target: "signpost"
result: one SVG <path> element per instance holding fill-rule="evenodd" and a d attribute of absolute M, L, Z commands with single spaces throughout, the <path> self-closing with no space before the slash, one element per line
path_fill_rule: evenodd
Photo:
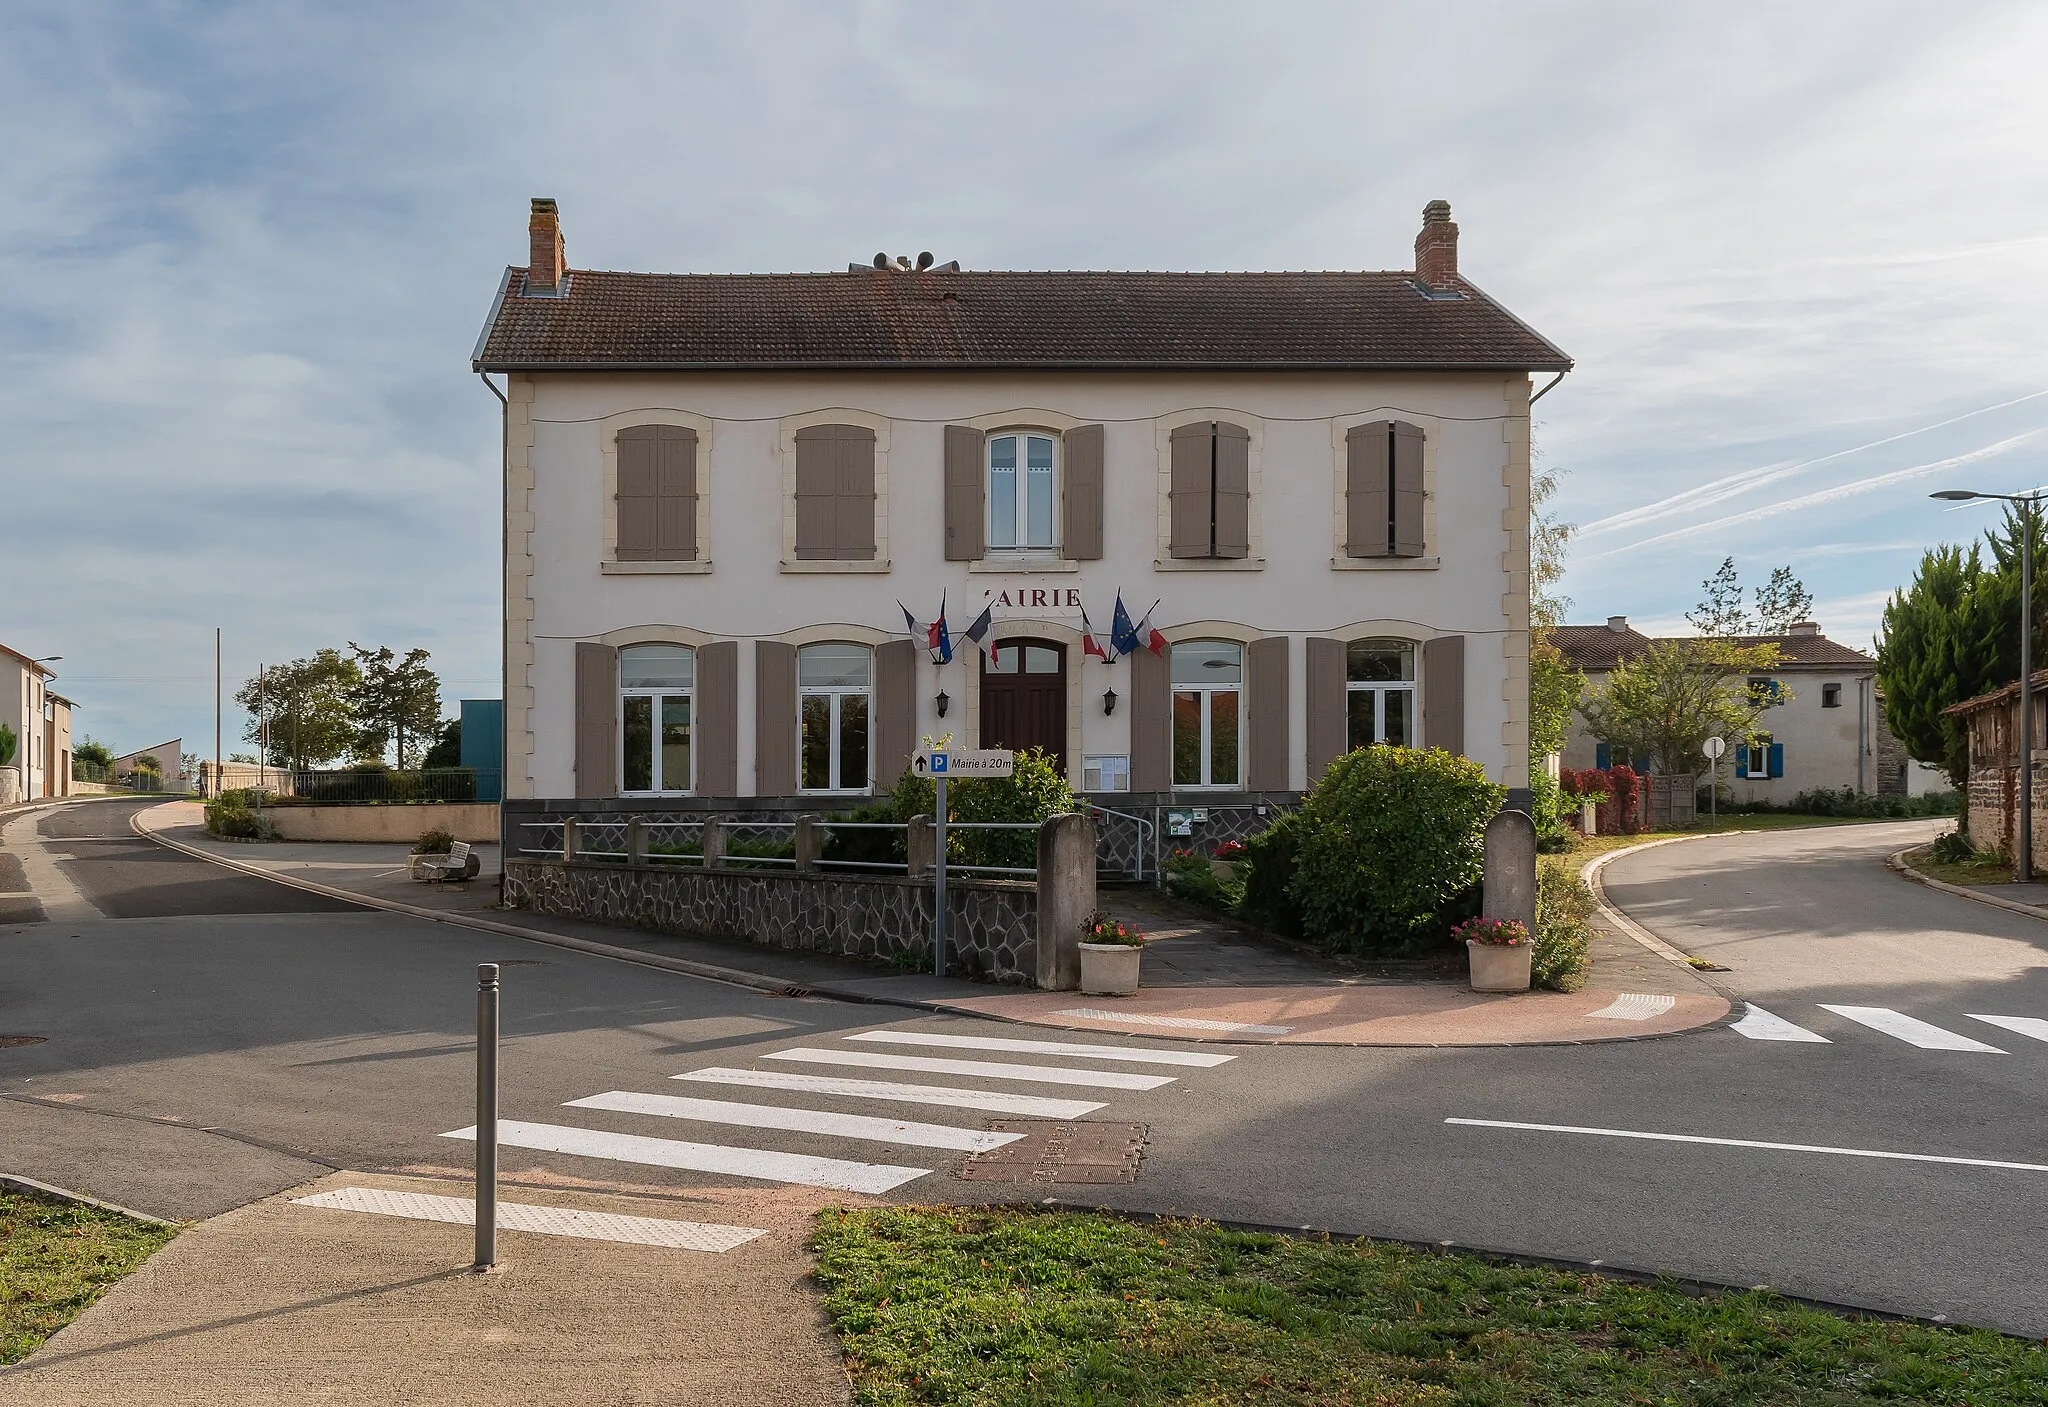
<path fill-rule="evenodd" d="M 951 777 L 972 778 L 1007 778 L 1014 774 L 1014 753 L 1007 750 L 959 750 L 927 748 L 914 753 L 911 770 L 919 777 L 930 776 L 935 783 L 935 908 L 933 934 L 934 974 L 942 978 L 946 972 L 946 903 L 948 782 Z"/>
<path fill-rule="evenodd" d="M 1718 789 L 1718 761 L 1725 754 L 1726 746 L 1725 740 L 1718 736 L 1710 736 L 1702 743 L 1702 752 L 1709 759 L 1711 766 L 1710 801 L 1710 829 L 1717 829 L 1718 823 L 1717 811 Z"/>

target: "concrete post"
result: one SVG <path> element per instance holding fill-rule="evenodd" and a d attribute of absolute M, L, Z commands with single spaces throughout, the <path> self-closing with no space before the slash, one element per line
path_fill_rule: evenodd
<path fill-rule="evenodd" d="M 723 823 L 715 819 L 708 818 L 701 823 L 700 833 L 701 861 L 704 868 L 710 869 L 720 868 L 725 852 L 725 828 Z"/>
<path fill-rule="evenodd" d="M 578 859 L 581 850 L 577 818 L 573 816 L 564 816 L 562 824 L 563 859 L 565 863 L 573 863 Z"/>
<path fill-rule="evenodd" d="M 936 841 L 933 817 L 928 813 L 911 817 L 906 826 L 906 852 L 908 872 L 911 877 L 920 877 L 931 872 L 936 863 Z"/>
<path fill-rule="evenodd" d="M 813 873 L 822 848 L 823 832 L 820 825 L 821 818 L 815 814 L 801 814 L 796 817 L 793 830 L 794 870 L 799 874 Z"/>
<path fill-rule="evenodd" d="M 626 844 L 629 865 L 643 865 L 648 864 L 647 831 L 645 822 L 637 817 L 628 820 L 626 827 Z"/>
<path fill-rule="evenodd" d="M 1483 915 L 1491 919 L 1520 921 L 1533 936 L 1536 930 L 1536 829 L 1530 814 L 1516 810 L 1503 810 L 1488 823 L 1484 835 L 1483 884 Z"/>
<path fill-rule="evenodd" d="M 1051 990 L 1072 990 L 1079 986 L 1079 945 L 1084 927 L 1097 906 L 1096 830 L 1092 817 L 1084 813 L 1066 813 L 1049 818 L 1039 827 L 1037 858 L 1036 977 L 1038 987 Z"/>

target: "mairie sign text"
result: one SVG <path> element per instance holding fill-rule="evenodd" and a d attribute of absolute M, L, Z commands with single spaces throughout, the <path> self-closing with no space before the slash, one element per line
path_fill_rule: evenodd
<path fill-rule="evenodd" d="M 1014 752 L 1006 750 L 921 750 L 914 755 L 912 763 L 913 772 L 919 776 L 965 778 L 1006 778 L 1014 774 Z"/>

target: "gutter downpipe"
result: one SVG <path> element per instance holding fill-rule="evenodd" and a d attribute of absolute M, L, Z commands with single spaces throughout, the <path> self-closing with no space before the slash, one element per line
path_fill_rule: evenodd
<path fill-rule="evenodd" d="M 503 812 L 508 776 L 507 761 L 509 757 L 506 723 L 509 718 L 509 656 L 506 641 L 509 628 L 509 586 L 507 580 L 509 564 L 509 398 L 491 383 L 486 372 L 478 369 L 479 379 L 501 404 L 501 460 L 500 469 L 501 491 L 501 559 L 500 563 L 501 617 L 499 636 L 501 660 L 500 736 L 500 904 L 503 902 L 504 870 L 503 864 L 505 832 Z"/>
<path fill-rule="evenodd" d="M 1532 396 L 1529 403 L 1532 406 L 1561 382 L 1568 373 L 1568 369 L 1558 371 L 1553 379 Z"/>

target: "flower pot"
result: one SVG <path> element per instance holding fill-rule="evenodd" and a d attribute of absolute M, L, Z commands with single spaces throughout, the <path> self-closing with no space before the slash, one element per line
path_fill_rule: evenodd
<path fill-rule="evenodd" d="M 1470 984 L 1473 990 L 1486 992 L 1525 991 L 1530 989 L 1533 952 L 1533 944 L 1523 943 L 1512 945 L 1479 943 L 1468 940 L 1467 945 L 1470 968 Z"/>
<path fill-rule="evenodd" d="M 1591 800 L 1581 802 L 1580 813 L 1580 829 L 1583 835 L 1591 836 L 1597 834 L 1597 820 L 1598 804 Z"/>
<path fill-rule="evenodd" d="M 1081 991 L 1086 995 L 1125 996 L 1135 994 L 1139 985 L 1139 970 L 1143 949 L 1136 945 L 1089 943 L 1079 943 Z"/>

